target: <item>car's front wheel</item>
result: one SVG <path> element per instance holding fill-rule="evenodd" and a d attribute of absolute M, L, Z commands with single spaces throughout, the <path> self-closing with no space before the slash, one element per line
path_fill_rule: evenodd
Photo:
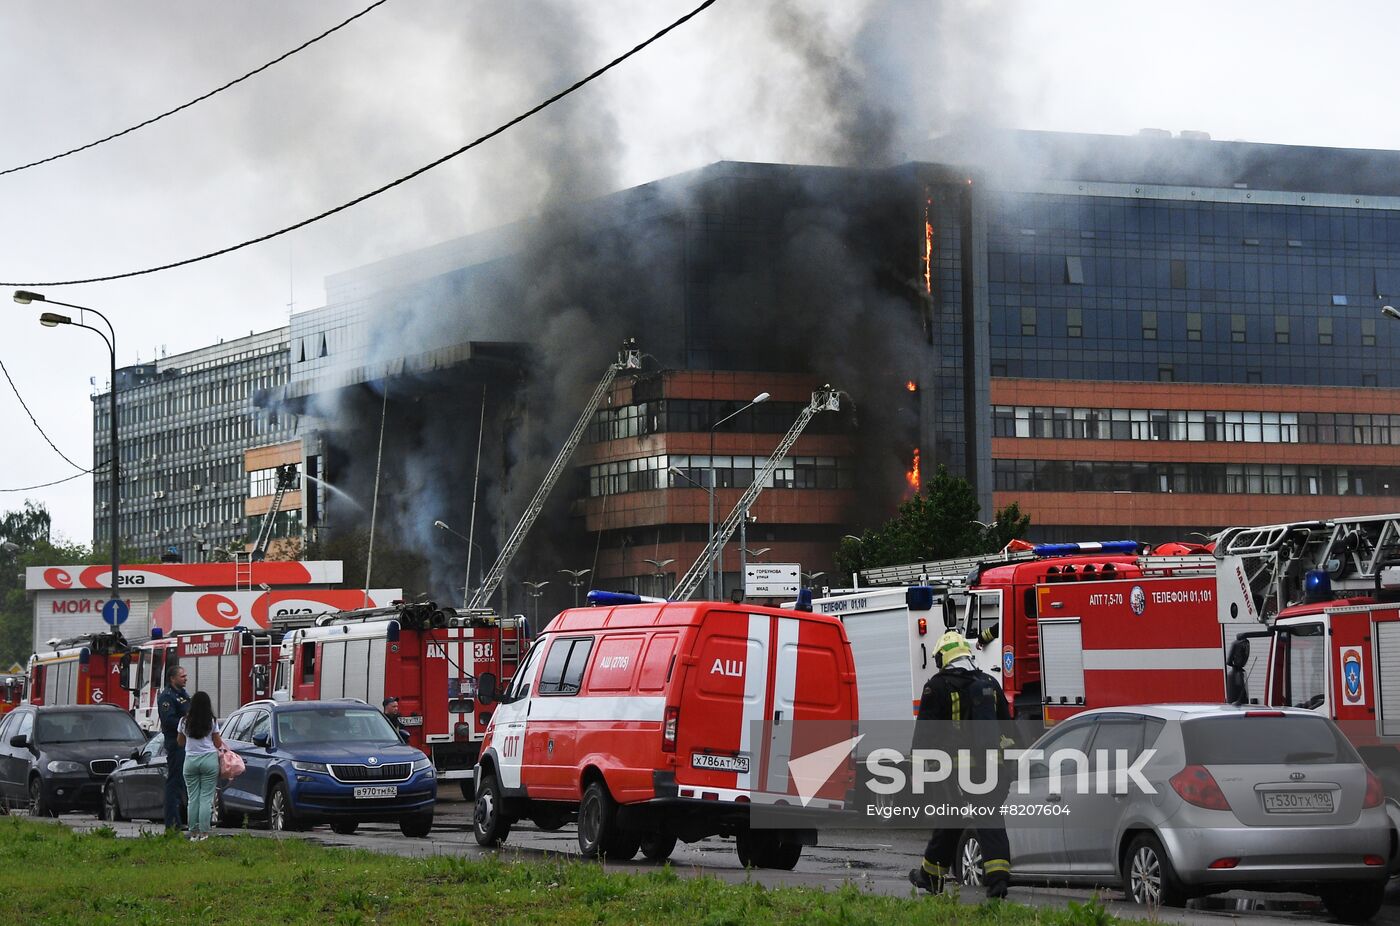
<path fill-rule="evenodd" d="M 1150 906 L 1183 907 L 1188 897 L 1160 840 L 1152 833 L 1144 833 L 1137 836 L 1130 845 L 1123 861 L 1123 882 L 1126 895 L 1133 902 Z"/>
<path fill-rule="evenodd" d="M 109 783 L 104 789 L 101 819 L 108 822 L 119 822 L 123 819 L 115 786 Z"/>
<path fill-rule="evenodd" d="M 955 876 L 961 884 L 979 887 L 983 885 L 983 854 L 980 840 L 975 831 L 967 830 L 962 833 L 958 842 L 955 861 Z"/>
<path fill-rule="evenodd" d="M 1355 924 L 1367 922 L 1379 912 L 1384 902 L 1386 886 L 1386 881 L 1378 881 L 1373 883 L 1333 889 L 1322 894 L 1323 902 L 1329 913 L 1342 923 Z"/>
<path fill-rule="evenodd" d="M 401 833 L 405 836 L 411 838 L 424 838 L 428 836 L 433 826 L 433 813 L 427 813 L 400 817 L 399 826 Z"/>
<path fill-rule="evenodd" d="M 304 828 L 297 819 L 286 784 L 279 781 L 273 786 L 268 799 L 268 821 L 270 829 L 277 832 L 294 832 Z"/>
<path fill-rule="evenodd" d="M 36 817 L 53 817 L 58 815 L 44 796 L 41 779 L 37 775 L 31 779 L 29 787 L 29 798 L 28 807 L 30 815 Z"/>
<path fill-rule="evenodd" d="M 476 799 L 473 823 L 474 836 L 479 845 L 486 847 L 495 847 L 504 842 L 510 831 L 510 823 L 505 817 L 503 800 L 499 784 L 494 775 L 488 773 L 482 777 L 480 783 L 475 792 Z"/>

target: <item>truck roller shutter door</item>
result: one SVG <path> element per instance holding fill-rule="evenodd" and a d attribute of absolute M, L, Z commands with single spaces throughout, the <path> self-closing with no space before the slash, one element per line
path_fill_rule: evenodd
<path fill-rule="evenodd" d="M 219 657 L 219 681 L 217 701 L 214 706 L 216 716 L 223 717 L 233 712 L 240 704 L 240 672 L 242 665 L 241 655 L 236 648 L 232 654 Z"/>
<path fill-rule="evenodd" d="M 349 641 L 345 646 L 345 674 L 344 697 L 358 698 L 368 702 L 370 640 L 362 639 Z"/>
<path fill-rule="evenodd" d="M 369 704 L 376 707 L 380 706 L 385 695 L 385 680 L 386 640 L 373 640 L 370 646 L 368 680 L 369 689 L 366 699 Z"/>
<path fill-rule="evenodd" d="M 320 697 L 324 699 L 334 699 L 346 696 L 345 687 L 345 643 L 340 641 L 327 641 L 322 645 L 320 674 L 321 684 Z"/>
<path fill-rule="evenodd" d="M 1375 679 L 1378 695 L 1380 733 L 1384 736 L 1400 736 L 1400 622 L 1387 621 L 1374 623 L 1374 643 L 1376 666 Z"/>
<path fill-rule="evenodd" d="M 1041 621 L 1039 625 L 1040 647 L 1043 693 L 1047 701 L 1070 704 L 1082 703 L 1085 693 L 1081 625 L 1079 619 L 1067 620 Z"/>

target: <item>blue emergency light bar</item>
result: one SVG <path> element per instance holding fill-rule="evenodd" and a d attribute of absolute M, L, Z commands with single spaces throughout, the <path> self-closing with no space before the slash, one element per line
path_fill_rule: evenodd
<path fill-rule="evenodd" d="M 1137 541 L 1123 540 L 1119 541 L 1037 544 L 1033 548 L 1034 555 L 1047 557 L 1094 553 L 1135 555 L 1140 552 L 1141 546 Z"/>
<path fill-rule="evenodd" d="M 592 590 L 587 593 L 586 599 L 589 606 L 615 606 L 642 603 L 643 599 L 640 595 L 633 593 L 598 590 Z"/>

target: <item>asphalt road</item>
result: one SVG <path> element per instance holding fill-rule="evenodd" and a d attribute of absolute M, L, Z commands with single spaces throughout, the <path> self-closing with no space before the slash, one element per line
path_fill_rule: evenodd
<path fill-rule="evenodd" d="M 907 871 L 918 864 L 925 838 L 916 832 L 890 829 L 822 833 L 823 844 L 806 848 L 795 871 L 745 870 L 738 863 L 731 840 L 711 838 L 692 844 L 678 844 L 670 862 L 681 875 L 708 875 L 732 882 L 754 880 L 770 886 L 785 885 L 832 889 L 849 882 L 873 894 L 910 896 Z M 575 829 L 570 825 L 555 833 L 542 832 L 526 821 L 513 828 L 505 847 L 497 851 L 479 848 L 471 833 L 471 805 L 458 798 L 439 801 L 433 831 L 427 839 L 406 839 L 393 824 L 365 824 L 352 836 L 339 836 L 323 825 L 308 832 L 279 837 L 254 825 L 248 832 L 268 838 L 307 838 L 329 846 L 343 846 L 405 856 L 448 854 L 479 858 L 498 852 L 508 858 L 534 859 L 578 853 Z M 1101 898 L 1116 916 L 1178 923 L 1220 925 L 1226 916 L 1254 926 L 1308 922 L 1329 922 L 1327 913 L 1315 899 L 1304 895 L 1235 894 L 1195 901 L 1187 910 L 1150 910 L 1124 901 L 1120 892 L 1102 891 Z M 1010 900 L 1033 905 L 1058 906 L 1091 898 L 1091 890 L 1017 886 L 1011 889 Z M 1400 881 L 1392 882 L 1389 901 L 1373 922 L 1379 926 L 1400 926 Z M 65 814 L 57 821 L 76 830 L 89 830 L 104 824 L 87 814 Z M 119 836 L 134 836 L 145 830 L 160 829 L 159 823 L 129 822 L 114 825 Z M 641 872 L 656 868 L 651 863 L 643 861 L 606 865 L 610 870 Z M 980 888 L 958 888 L 961 900 L 977 904 L 985 898 Z"/>

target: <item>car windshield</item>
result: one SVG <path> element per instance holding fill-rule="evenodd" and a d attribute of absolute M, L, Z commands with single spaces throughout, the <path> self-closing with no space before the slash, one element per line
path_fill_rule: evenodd
<path fill-rule="evenodd" d="M 283 745 L 330 742 L 357 742 L 381 744 L 398 743 L 400 739 L 382 713 L 369 707 L 350 707 L 344 708 L 322 707 L 279 712 L 276 719 L 278 741 Z"/>
<path fill-rule="evenodd" d="M 38 714 L 35 725 L 35 742 L 43 744 L 57 744 L 102 741 L 133 742 L 144 742 L 145 738 L 135 721 L 128 714 L 115 710 L 46 712 Z"/>
<path fill-rule="evenodd" d="M 1320 716 L 1246 714 L 1238 716 L 1224 716 L 1187 720 L 1181 725 L 1188 763 L 1207 765 L 1275 765 L 1353 763 L 1361 760 L 1332 724 Z"/>

